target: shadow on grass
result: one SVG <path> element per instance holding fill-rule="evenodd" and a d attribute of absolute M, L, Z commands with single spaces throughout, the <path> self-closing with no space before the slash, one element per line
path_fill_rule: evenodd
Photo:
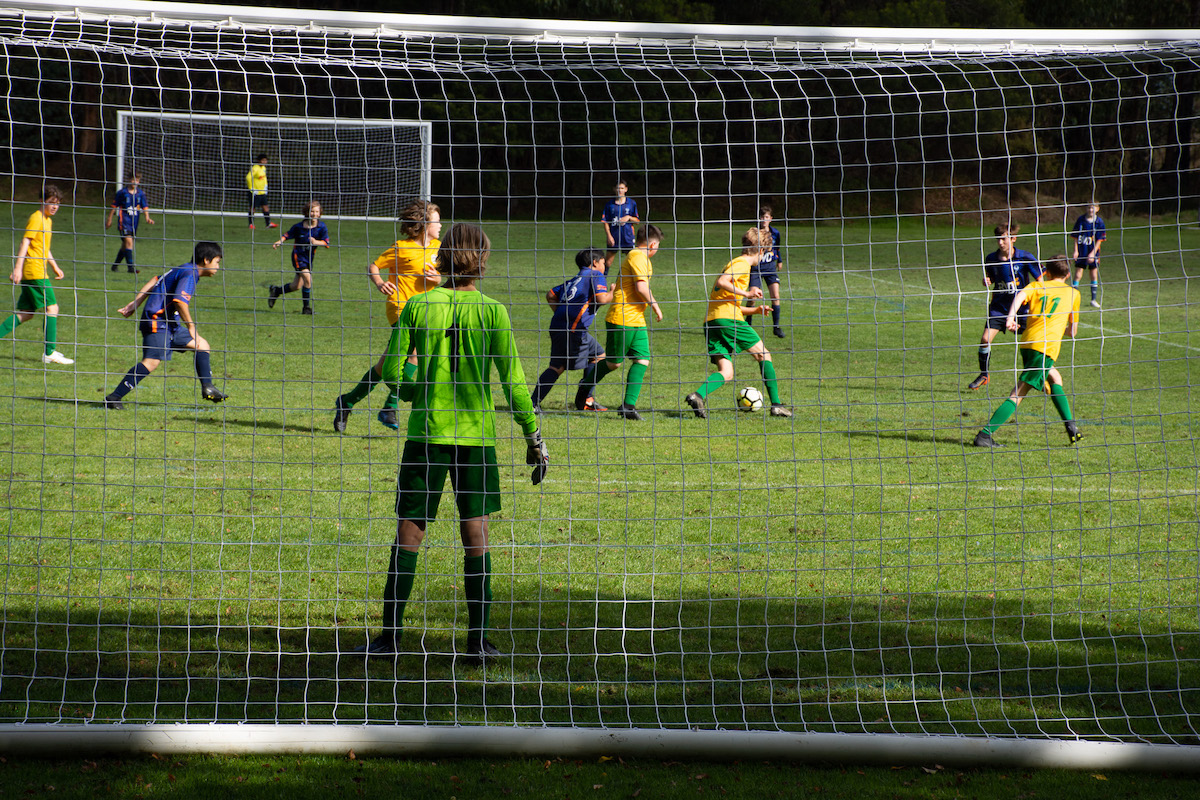
<path fill-rule="evenodd" d="M 464 647 L 462 627 L 409 626 L 398 658 L 371 659 L 343 652 L 367 641 L 368 630 L 310 618 L 303 602 L 289 602 L 279 624 L 247 624 L 247 611 L 223 601 L 222 615 L 156 611 L 154 600 L 134 601 L 131 611 L 101 609 L 79 600 L 68 610 L 10 602 L 5 608 L 0 656 L 0 719 L 7 721 L 373 721 L 426 723 L 686 727 L 838 732 L 882 732 L 1120 738 L 1195 744 L 1200 704 L 1200 665 L 1175 653 L 1178 631 L 1150 626 L 1144 617 L 1054 612 L 1053 602 L 1024 595 L 1002 600 L 981 595 L 888 595 L 857 598 L 755 599 L 699 597 L 669 600 L 601 595 L 548 603 L 494 603 L 490 636 L 506 654 L 482 669 L 453 655 Z M 455 619 L 454 599 L 410 603 L 409 620 Z M 514 587 L 516 596 L 539 596 L 539 586 Z"/>

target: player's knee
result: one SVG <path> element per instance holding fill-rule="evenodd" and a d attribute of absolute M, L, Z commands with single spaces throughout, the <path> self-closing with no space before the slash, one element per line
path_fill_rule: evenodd
<path fill-rule="evenodd" d="M 45 306 L 44 312 L 46 316 L 51 317 L 56 317 L 59 312 L 59 307 L 57 304 Z"/>
<path fill-rule="evenodd" d="M 202 337 L 198 336 L 193 341 L 193 348 L 198 352 L 208 352 L 210 349 L 209 343 Z"/>
<path fill-rule="evenodd" d="M 157 359 L 145 358 L 139 363 L 149 372 L 153 372 L 158 367 L 161 362 Z"/>
<path fill-rule="evenodd" d="M 638 359 L 634 362 L 643 366 L 649 366 L 650 361 L 647 359 Z"/>

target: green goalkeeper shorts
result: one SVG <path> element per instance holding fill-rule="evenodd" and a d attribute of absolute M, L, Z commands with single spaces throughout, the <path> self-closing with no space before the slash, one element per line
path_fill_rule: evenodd
<path fill-rule="evenodd" d="M 447 445 L 407 440 L 404 447 L 397 485 L 396 512 L 399 519 L 427 523 L 436 519 L 447 474 L 449 474 L 459 513 L 460 519 L 472 519 L 499 511 L 501 507 L 499 476 L 494 446 Z"/>

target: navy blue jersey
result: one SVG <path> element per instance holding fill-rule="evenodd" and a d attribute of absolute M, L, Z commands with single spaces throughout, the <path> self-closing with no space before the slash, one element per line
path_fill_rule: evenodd
<path fill-rule="evenodd" d="M 1078 242 L 1078 259 L 1085 259 L 1091 255 L 1100 241 L 1104 241 L 1106 237 L 1105 224 L 1100 216 L 1089 222 L 1085 215 L 1078 218 L 1070 234 Z"/>
<path fill-rule="evenodd" d="M 319 221 L 311 228 L 305 227 L 303 221 L 294 224 L 283 237 L 294 242 L 292 258 L 295 268 L 300 269 L 311 268 L 317 246 L 313 241 L 328 241 L 328 233 L 325 224 Z"/>
<path fill-rule="evenodd" d="M 593 321 L 598 304 L 596 300 L 597 293 L 608 292 L 609 288 L 604 273 L 588 268 L 582 270 L 574 277 L 552 289 L 556 304 L 550 326 L 550 330 L 587 330 Z"/>
<path fill-rule="evenodd" d="M 113 208 L 117 209 L 121 226 L 136 228 L 140 219 L 140 212 L 147 207 L 146 194 L 139 188 L 132 192 L 124 187 L 116 192 L 113 203 Z"/>
<path fill-rule="evenodd" d="M 771 248 L 764 253 L 760 261 L 759 267 L 761 271 L 768 271 L 777 270 L 778 264 L 782 262 L 782 251 L 781 234 L 775 227 L 771 226 L 769 232 L 771 236 L 772 242 Z"/>
<path fill-rule="evenodd" d="M 619 204 L 615 198 L 606 204 L 602 215 L 602 221 L 607 225 L 615 243 L 613 247 L 626 250 L 634 248 L 635 242 L 634 223 L 628 223 L 621 224 L 617 221 L 622 217 L 627 216 L 639 217 L 637 205 L 633 199 L 628 197 Z"/>
<path fill-rule="evenodd" d="M 992 289 L 989 304 L 989 313 L 1007 315 L 1016 296 L 1020 290 L 1041 276 L 1042 268 L 1035 256 L 1025 250 L 1015 249 L 1011 260 L 1003 260 L 999 250 L 985 257 L 984 272 L 990 280 Z"/>
<path fill-rule="evenodd" d="M 178 312 L 176 306 L 177 302 L 189 305 L 194 294 L 199 276 L 199 268 L 194 264 L 188 263 L 170 270 L 160 277 L 146 298 L 141 317 L 142 321 L 154 323 L 165 320 L 169 323 L 177 322 Z"/>

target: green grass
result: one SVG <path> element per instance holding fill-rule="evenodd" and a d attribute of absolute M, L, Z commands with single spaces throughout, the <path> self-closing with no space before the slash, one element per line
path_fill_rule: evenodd
<path fill-rule="evenodd" d="M 95 209 L 63 209 L 52 248 L 62 266 L 60 349 L 78 360 L 73 368 L 42 368 L 39 321 L 0 342 L 8 389 L 0 396 L 6 496 L 0 720 L 282 720 L 700 727 L 1095 737 L 1195 743 L 1197 695 L 1197 464 L 1191 422 L 1192 305 L 1197 293 L 1186 272 L 1200 237 L 1176 220 L 1112 220 L 1102 268 L 1104 314 L 1085 309 L 1079 341 L 1065 345 L 1060 361 L 1085 440 L 1071 449 L 1047 399 L 1031 395 L 993 453 L 964 447 L 1009 390 L 1015 353 L 1011 337 L 995 348 L 993 384 L 970 394 L 984 303 L 978 263 L 994 243 L 976 227 L 897 220 L 790 227 L 784 288 L 786 340 L 769 340 L 792 421 L 733 411 L 735 387 L 760 382 L 748 356 L 735 362 L 736 381 L 713 397 L 710 421 L 695 420 L 681 400 L 709 373 L 700 327 L 707 287 L 729 258 L 730 226 L 675 225 L 656 260 L 653 287 L 667 318 L 652 328 L 653 359 L 640 424 L 564 410 L 578 373 L 559 381 L 543 423 L 554 465 L 541 488 L 530 486 L 519 433 L 505 416 L 498 419 L 504 510 L 493 518 L 494 639 L 514 656 L 482 671 L 455 662 L 465 623 L 453 503 L 431 527 L 407 621 L 409 655 L 383 665 L 335 655 L 378 628 L 401 436 L 374 422 L 382 390 L 356 409 L 345 436 L 331 432 L 332 404 L 381 353 L 389 328 L 364 266 L 395 239 L 392 225 L 331 221 L 335 249 L 317 254 L 314 317 L 299 316 L 297 294 L 268 312 L 264 287 L 284 276 L 285 254 L 269 248 L 275 231 L 246 232 L 240 219 L 165 215 L 138 240 L 139 277 L 107 270 L 116 245 Z M 141 384 L 118 414 L 96 404 L 140 355 L 136 324 L 115 314 L 151 272 L 186 261 L 195 238 L 214 238 L 226 246 L 225 269 L 199 285 L 196 315 L 229 403 L 201 404 L 190 357 L 179 356 Z M 548 359 L 544 294 L 594 233 L 594 224 L 486 223 L 495 251 L 482 291 L 510 305 L 529 382 Z M 1047 224 L 1036 239 L 1043 256 L 1066 245 Z M 613 376 L 596 393 L 610 407 L 619 403 L 620 382 Z M 10 226 L 18 237 L 30 207 L 15 206 Z"/>

